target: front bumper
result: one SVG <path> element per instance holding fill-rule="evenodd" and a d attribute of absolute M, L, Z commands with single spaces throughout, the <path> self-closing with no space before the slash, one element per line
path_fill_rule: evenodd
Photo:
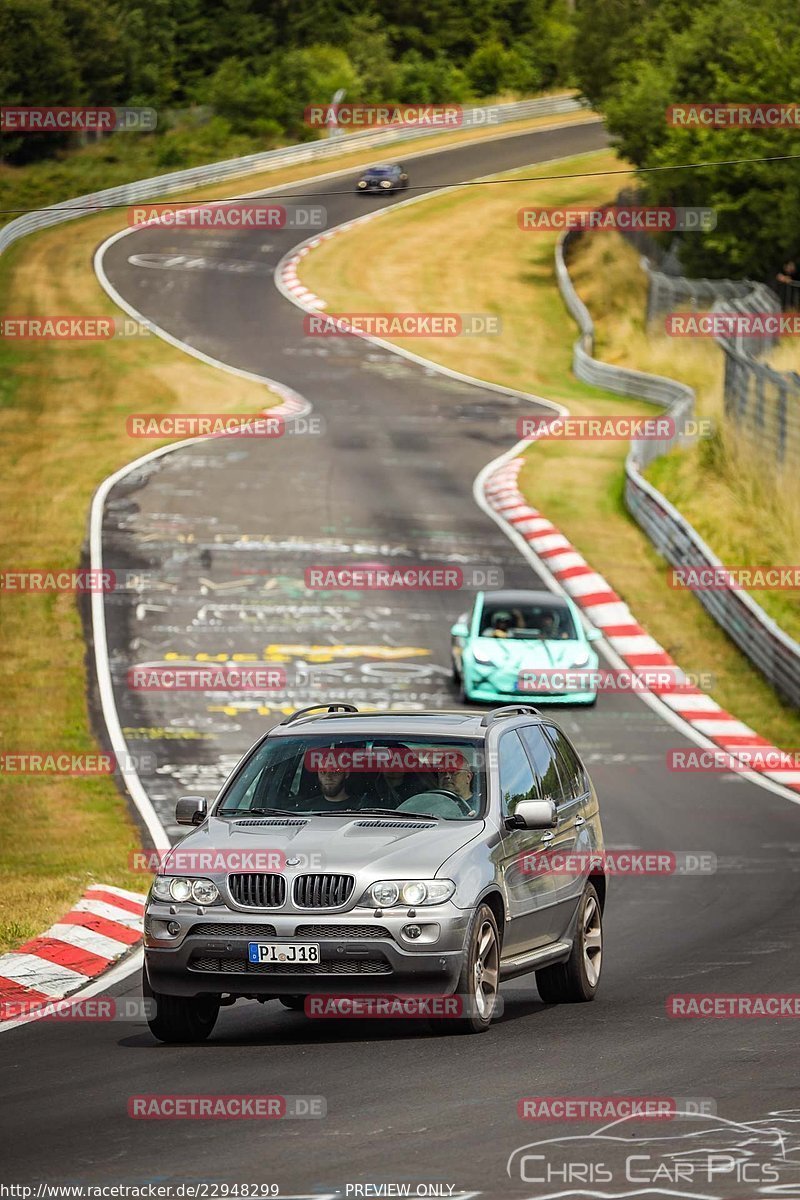
<path fill-rule="evenodd" d="M 478 680 L 469 671 L 464 674 L 464 689 L 467 699 L 478 702 L 507 703 L 553 704 L 558 705 L 593 704 L 597 697 L 597 690 L 561 691 L 543 692 L 517 689 L 504 678 L 483 677 Z"/>
<path fill-rule="evenodd" d="M 357 909 L 327 917 L 320 913 L 244 913 L 216 907 L 173 914 L 167 905 L 149 904 L 145 920 L 145 963 L 150 984 L 156 993 L 185 996 L 208 994 L 259 997 L 299 994 L 449 994 L 454 991 L 461 970 L 465 938 L 471 913 L 448 905 L 416 910 L 416 917 L 409 917 L 408 912 L 376 919 L 372 909 Z M 289 945 L 298 940 L 320 944 L 320 964 L 249 964 L 248 941 L 285 941 Z M 410 924 L 439 927 L 435 940 L 414 944 L 403 938 L 400 929 Z M 151 935 L 156 922 L 177 921 L 182 927 L 180 934 L 168 943 Z"/>

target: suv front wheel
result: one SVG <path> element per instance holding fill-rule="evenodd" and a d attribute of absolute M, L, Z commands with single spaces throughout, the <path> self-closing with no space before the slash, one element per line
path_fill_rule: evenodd
<path fill-rule="evenodd" d="M 150 985 L 145 966 L 143 967 L 142 990 L 145 1000 L 152 1001 L 147 1007 L 147 1021 L 152 1034 L 161 1041 L 167 1043 L 193 1043 L 204 1041 L 212 1032 L 219 1014 L 220 1004 L 219 998 L 211 996 L 189 997 L 173 996 L 155 992 Z"/>
<path fill-rule="evenodd" d="M 467 935 L 464 959 L 455 994 L 459 1002 L 457 1016 L 433 1018 L 430 1024 L 435 1033 L 479 1033 L 488 1029 L 496 1006 L 499 986 L 499 971 L 501 942 L 496 919 L 490 906 L 480 905 L 474 915 Z"/>

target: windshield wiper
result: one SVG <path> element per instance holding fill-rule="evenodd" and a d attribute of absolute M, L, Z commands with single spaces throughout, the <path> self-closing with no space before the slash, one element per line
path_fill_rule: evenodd
<path fill-rule="evenodd" d="M 357 815 L 382 816 L 403 819 L 407 817 L 429 820 L 438 820 L 435 816 L 411 812 L 373 808 L 361 808 L 359 809 L 345 809 L 315 810 L 304 815 L 320 815 L 324 816 Z"/>
<path fill-rule="evenodd" d="M 295 810 L 287 810 L 279 808 L 263 807 L 256 807 L 258 808 L 221 810 L 215 815 L 220 816 L 231 816 L 248 817 L 252 815 L 256 815 L 260 816 L 267 815 L 294 816 L 306 815 Z"/>

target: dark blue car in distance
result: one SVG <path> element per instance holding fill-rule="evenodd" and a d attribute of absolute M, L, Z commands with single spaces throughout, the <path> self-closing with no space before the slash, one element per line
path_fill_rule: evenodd
<path fill-rule="evenodd" d="M 397 163 L 372 166 L 366 169 L 359 178 L 356 185 L 356 192 L 387 192 L 408 187 L 408 176 L 402 164 Z"/>

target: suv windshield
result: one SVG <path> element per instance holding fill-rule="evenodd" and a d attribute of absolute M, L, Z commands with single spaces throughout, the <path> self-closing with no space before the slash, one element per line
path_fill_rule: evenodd
<path fill-rule="evenodd" d="M 500 604 L 486 604 L 481 615 L 480 635 L 486 637 L 500 637 L 522 639 L 570 640 L 578 638 L 571 613 L 565 605 L 544 603 L 507 606 Z"/>
<path fill-rule="evenodd" d="M 269 738 L 260 745 L 228 787 L 214 815 L 221 816 L 272 812 L 335 815 L 366 811 L 380 819 L 383 813 L 467 821 L 483 814 L 485 786 L 481 760 L 482 743 L 457 739 L 405 738 L 306 735 Z"/>

